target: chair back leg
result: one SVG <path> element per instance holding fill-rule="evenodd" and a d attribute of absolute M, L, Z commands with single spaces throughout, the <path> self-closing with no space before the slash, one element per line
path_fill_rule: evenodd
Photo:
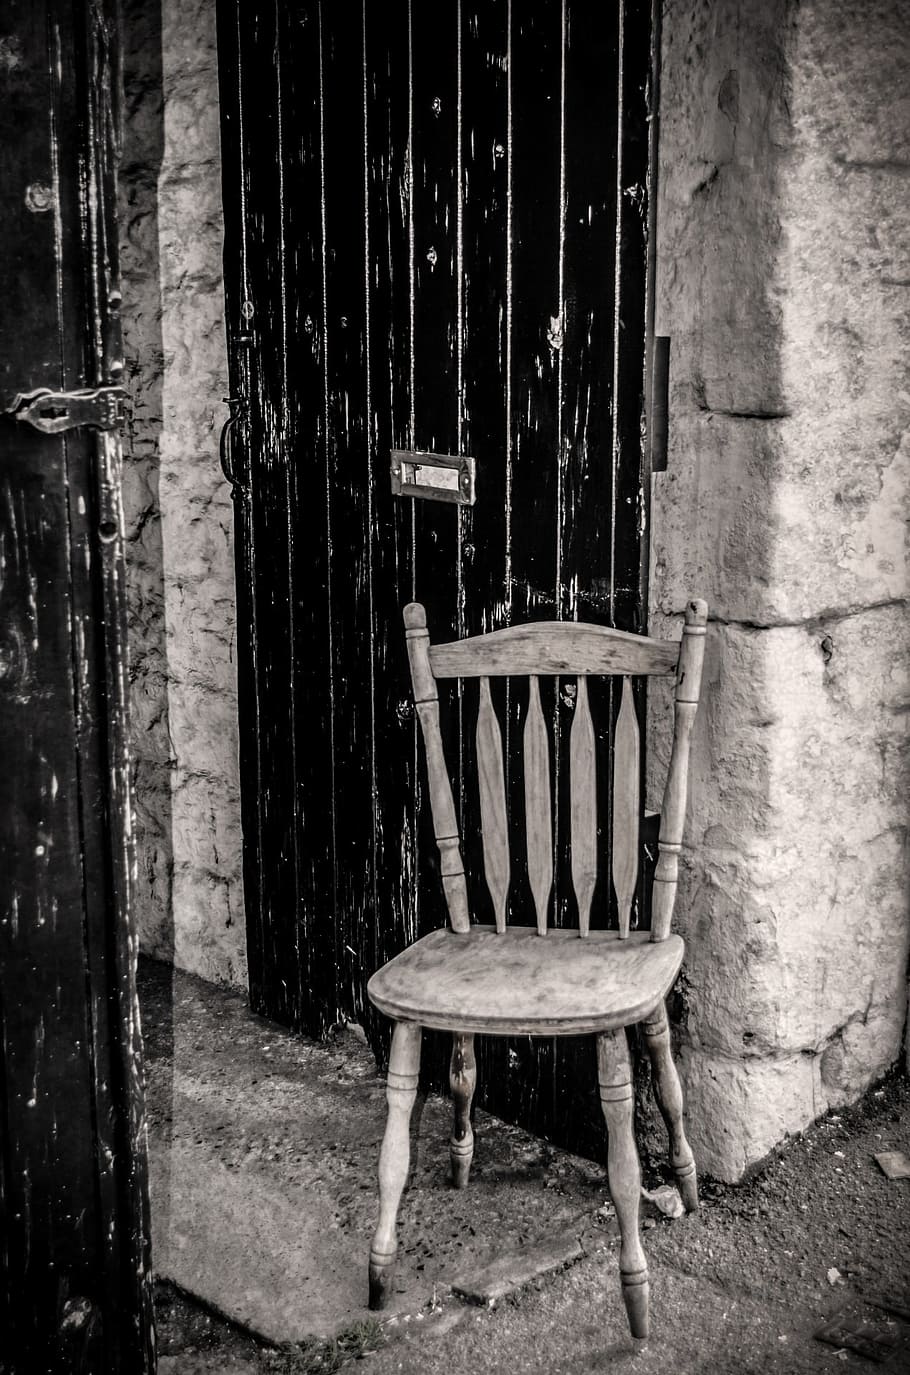
<path fill-rule="evenodd" d="M 417 1092 L 422 1031 L 418 1024 L 397 1022 L 393 1033 L 387 1082 L 388 1117 L 379 1159 L 379 1216 L 370 1252 L 369 1271 L 369 1305 L 371 1309 L 383 1308 L 388 1296 L 393 1266 L 397 1252 L 397 1219 L 400 1200 L 408 1175 L 410 1160 L 410 1119 Z"/>
<path fill-rule="evenodd" d="M 641 1170 L 634 1136 L 633 1113 L 634 1105 L 630 1058 L 625 1030 L 619 1029 L 597 1035 L 597 1051 L 600 1097 L 608 1132 L 608 1177 L 611 1196 L 618 1218 L 621 1236 L 620 1271 L 623 1296 L 632 1337 L 647 1338 L 649 1329 L 649 1288 L 647 1264 L 639 1235 L 639 1203 L 641 1188 Z"/>
<path fill-rule="evenodd" d="M 474 1149 L 474 1135 L 471 1122 L 471 1107 L 476 1085 L 477 1075 L 473 1034 L 462 1034 L 454 1033 L 453 1038 L 449 1080 L 453 1106 L 453 1129 L 450 1141 L 450 1155 L 453 1185 L 458 1190 L 467 1186 Z"/>
<path fill-rule="evenodd" d="M 698 1191 L 696 1167 L 693 1153 L 685 1134 L 682 1091 L 678 1075 L 671 1051 L 668 1018 L 663 1000 L 647 1020 L 642 1023 L 652 1067 L 655 1097 L 667 1128 L 670 1148 L 670 1158 L 684 1207 L 688 1213 L 698 1210 Z"/>

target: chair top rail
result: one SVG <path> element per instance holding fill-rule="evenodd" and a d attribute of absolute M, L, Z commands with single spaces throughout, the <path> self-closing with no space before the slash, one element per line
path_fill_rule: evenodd
<path fill-rule="evenodd" d="M 603 675 L 671 675 L 676 671 L 680 649 L 679 643 L 662 641 L 610 628 L 575 622 L 537 623 L 510 627 L 450 643 L 432 644 L 429 650 L 430 665 L 435 678 L 459 678 L 500 676 Z"/>

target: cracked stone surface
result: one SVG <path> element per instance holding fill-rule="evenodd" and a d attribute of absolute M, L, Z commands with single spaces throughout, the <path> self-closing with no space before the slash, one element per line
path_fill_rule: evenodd
<path fill-rule="evenodd" d="M 682 1059 L 696 1146 L 711 1171 L 730 1179 L 827 1108 L 849 1100 L 899 1057 L 907 1007 L 908 580 L 906 525 L 910 450 L 910 327 L 905 302 L 910 273 L 910 186 L 899 74 L 910 60 L 910 16 L 885 0 L 863 5 L 699 3 L 668 7 L 664 21 L 656 332 L 671 335 L 670 445 L 667 470 L 653 479 L 651 625 L 668 631 L 690 595 L 706 596 L 711 612 L 703 706 L 695 732 L 690 833 L 678 914 L 688 947 L 681 998 Z M 666 758 L 664 723 L 654 713 L 652 796 Z"/>

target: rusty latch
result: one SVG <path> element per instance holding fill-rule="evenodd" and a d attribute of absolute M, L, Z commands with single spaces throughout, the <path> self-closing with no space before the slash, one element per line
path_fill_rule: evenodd
<path fill-rule="evenodd" d="M 54 392 L 45 388 L 18 394 L 6 412 L 18 421 L 24 421 L 45 434 L 57 434 L 81 427 L 88 427 L 105 431 L 117 430 L 124 422 L 128 398 L 126 390 L 118 385 L 68 392 Z"/>

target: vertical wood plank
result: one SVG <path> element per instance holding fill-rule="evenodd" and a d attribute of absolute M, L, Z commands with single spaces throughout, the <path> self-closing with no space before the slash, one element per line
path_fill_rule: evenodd
<path fill-rule="evenodd" d="M 578 676 L 575 709 L 570 739 L 571 821 L 571 860 L 572 876 L 578 907 L 579 936 L 586 937 L 589 931 L 591 904 L 597 877 L 597 808 L 596 785 L 596 744 L 588 697 L 587 678 Z"/>
<path fill-rule="evenodd" d="M 529 880 L 535 905 L 538 933 L 546 935 L 549 899 L 553 881 L 552 822 L 549 746 L 546 727 L 541 707 L 538 678 L 533 675 L 529 680 L 529 701 L 524 734 L 524 767 L 526 830 Z"/>
<path fill-rule="evenodd" d="M 482 5 L 463 0 L 459 67 L 460 191 L 460 336 L 456 341 L 461 362 L 460 450 L 475 457 L 483 492 L 476 505 L 459 510 L 460 633 L 472 634 L 506 624 L 504 572 L 507 514 L 506 476 L 510 456 L 504 441 L 506 419 L 505 335 L 507 170 L 506 43 L 506 0 L 485 0 Z M 472 894 L 485 895 L 483 854 L 477 792 L 471 784 L 463 790 L 461 810 L 465 865 Z M 476 775 L 473 730 L 462 731 L 463 776 L 471 782 Z"/>
<path fill-rule="evenodd" d="M 244 135 L 243 90 L 244 41 L 240 11 L 233 0 L 217 0 L 217 18 L 224 223 L 224 283 L 230 395 L 238 399 L 238 422 L 232 430 L 235 467 L 239 483 L 234 492 L 235 503 L 234 542 L 237 624 L 243 630 L 238 636 L 237 670 L 243 876 L 249 992 L 253 1008 L 267 1008 L 267 939 L 264 927 L 262 795 L 258 785 L 263 736 L 258 707 L 258 600 L 254 592 L 257 565 L 256 530 L 250 486 L 253 447 L 248 404 L 253 394 L 251 334 L 243 315 L 244 303 L 251 298 L 247 244 L 247 193 L 245 163 L 249 143 Z"/>
<path fill-rule="evenodd" d="M 411 440 L 411 330 L 409 120 L 409 6 L 400 0 L 381 9 L 363 0 L 361 20 L 363 59 L 361 99 L 364 110 L 364 260 L 361 279 L 364 293 L 366 442 L 371 460 L 370 522 L 373 680 L 375 693 L 372 776 L 375 844 L 374 870 L 370 877 L 372 915 L 355 935 L 362 967 L 372 971 L 418 936 L 417 833 L 417 718 L 410 705 L 408 660 L 401 625 L 401 608 L 413 595 L 412 503 L 398 501 L 389 490 L 387 466 L 390 449 L 409 447 Z M 387 1042 L 388 1023 L 370 1007 L 361 985 L 354 1006 L 380 1056 Z"/>
<path fill-rule="evenodd" d="M 134 979 L 135 933 L 130 910 L 130 805 L 125 741 L 128 731 L 119 437 L 78 430 L 52 437 L 7 421 L 0 475 L 0 730 L 5 755 L 0 787 L 0 1360 L 19 1370 L 152 1371 L 154 1365 L 140 1052 Z M 6 14 L 6 35 L 18 58 L 6 77 L 0 117 L 0 165 L 7 188 L 42 187 L 49 203 L 40 209 L 14 190 L 0 205 L 1 276 L 9 328 L 0 332 L 0 411 L 10 406 L 16 391 L 40 385 L 57 390 L 120 382 L 124 365 L 120 346 L 114 134 L 118 30 L 112 5 L 41 1 Z"/>
<path fill-rule="evenodd" d="M 643 577 L 648 542 L 640 536 L 646 509 L 642 464 L 641 419 L 643 404 L 646 315 L 646 284 L 650 135 L 649 121 L 651 0 L 620 0 L 619 125 L 617 195 L 615 211 L 617 252 L 615 327 L 613 348 L 614 380 L 613 482 L 610 597 L 612 623 L 630 631 L 643 629 L 646 599 Z"/>
<path fill-rule="evenodd" d="M 363 930 L 375 920 L 372 885 L 375 860 L 375 815 L 373 805 L 376 671 L 372 597 L 373 577 L 373 492 L 378 476 L 373 470 L 366 392 L 373 393 L 365 349 L 368 301 L 365 280 L 363 11 L 352 6 L 341 23 L 326 4 L 321 5 L 321 106 L 323 277 L 323 341 L 326 498 L 330 515 L 331 573 L 332 734 L 336 816 L 335 823 L 336 906 L 333 916 L 336 1019 L 359 1000 L 357 994 L 372 971 L 362 961 Z M 354 662 L 363 665 L 362 683 L 356 695 L 346 689 Z"/>
<path fill-rule="evenodd" d="M 244 226 L 247 298 L 240 305 L 249 359 L 249 456 L 250 517 L 256 554 L 251 595 L 255 600 L 256 713 L 257 729 L 255 771 L 260 870 L 253 956 L 260 946 L 266 975 L 256 978 L 266 1000 L 257 1008 L 295 1026 L 301 1026 L 301 987 L 311 983 L 308 963 L 299 971 L 300 952 L 311 950 L 315 942 L 301 938 L 298 889 L 297 818 L 306 809 L 295 780 L 295 723 L 293 697 L 295 642 L 306 628 L 292 622 L 293 577 L 289 541 L 289 465 L 294 422 L 287 405 L 288 348 L 298 342 L 297 322 L 287 317 L 287 259 L 282 128 L 279 114 L 294 98 L 283 63 L 279 89 L 277 56 L 281 37 L 273 6 L 238 7 L 240 66 L 239 102 L 243 144 Z M 312 705 L 318 719 L 326 698 L 324 689 Z M 314 740 L 320 748 L 325 731 L 313 729 Z M 318 559 L 324 540 L 312 542 Z M 314 203 L 301 197 L 302 206 Z"/>
<path fill-rule="evenodd" d="M 484 0 L 484 4 L 463 4 L 460 68 L 461 177 L 459 202 L 461 213 L 461 450 L 475 457 L 483 494 L 474 507 L 461 509 L 461 566 L 465 616 L 464 633 L 473 634 L 505 624 L 504 560 L 508 514 L 507 475 L 510 457 L 506 434 L 506 359 L 508 162 L 507 57 L 507 0 Z"/>
<path fill-rule="evenodd" d="M 562 19 L 560 6 L 513 5 L 511 10 L 510 75 L 512 137 L 509 146 L 511 245 L 509 301 L 512 421 L 510 595 L 515 620 L 530 619 L 539 614 L 553 614 L 556 577 L 554 524 L 556 511 L 559 440 L 558 354 L 561 343 L 559 331 L 560 191 L 560 138 Z"/>
<path fill-rule="evenodd" d="M 416 448 L 456 454 L 461 436 L 460 358 L 457 346 L 462 333 L 459 312 L 460 215 L 457 164 L 461 0 L 442 0 L 430 7 L 412 1 L 410 6 L 412 53 L 412 123 L 409 170 L 413 237 L 414 311 L 412 349 L 414 428 L 412 442 Z M 425 604 L 436 639 L 454 638 L 459 632 L 458 507 L 415 499 L 415 595 Z M 450 745 L 460 758 L 460 739 L 456 723 Z"/>
<path fill-rule="evenodd" d="M 614 394 L 616 307 L 618 285 L 617 168 L 619 105 L 617 88 L 620 30 L 619 7 L 570 3 L 568 15 L 564 112 L 565 212 L 564 263 L 564 325 L 561 351 L 562 393 L 560 416 L 562 463 L 562 497 L 559 514 L 561 608 L 564 615 L 584 620 L 609 618 L 611 581 L 617 571 L 611 564 L 613 503 L 612 446 L 614 419 Z M 637 560 L 628 571 L 617 570 L 624 583 L 637 575 Z M 627 404 L 638 405 L 637 392 Z M 622 268 L 635 273 L 634 263 Z"/>
<path fill-rule="evenodd" d="M 510 870 L 508 831 L 501 733 L 491 699 L 489 679 L 485 677 L 480 680 L 480 696 L 476 735 L 476 749 L 485 875 L 493 903 L 496 927 L 500 932 L 505 930 Z"/>
<path fill-rule="evenodd" d="M 617 904 L 620 938 L 626 938 L 629 933 L 631 906 L 637 883 L 640 812 L 640 735 L 630 677 L 624 677 L 614 740 L 612 842 L 612 875 Z"/>
<path fill-rule="evenodd" d="M 64 1273 L 75 1294 L 96 1303 L 103 1264 L 102 1219 L 98 1216 L 95 1172 L 91 1053 L 94 1040 L 87 994 L 83 897 L 80 869 L 79 779 L 70 637 L 66 625 L 74 613 L 67 552 L 67 478 L 63 440 L 26 435 L 7 449 L 0 479 L 0 527 L 3 645 L 8 663 L 0 702 L 5 764 L 0 781 L 0 813 L 3 819 L 0 873 L 0 1069 L 3 1153 L 0 1159 L 0 1194 L 4 1215 L 0 1309 L 5 1337 L 40 1369 L 54 1361 L 58 1322 L 57 1273 Z M 28 690 L 30 681 L 46 685 L 41 695 Z M 41 1182 L 51 1170 L 53 1190 Z"/>
<path fill-rule="evenodd" d="M 81 802 L 81 867 L 85 886 L 83 938 L 91 1013 L 96 1195 L 101 1209 L 106 1295 L 98 1305 L 97 1337 L 105 1330 L 106 1360 L 111 1368 L 151 1369 L 155 1365 L 141 1049 L 135 979 L 137 940 L 131 907 L 132 817 L 127 750 L 129 734 L 123 515 L 121 497 L 122 446 L 119 433 L 67 438 L 67 462 L 77 724 Z M 79 204 L 60 209 L 73 228 L 68 282 L 64 247 L 62 352 L 69 382 L 84 378 L 114 386 L 123 379 L 116 168 L 119 153 L 120 65 L 119 6 L 112 0 L 92 5 L 54 5 L 52 29 L 61 45 L 67 41 L 66 24 L 73 22 L 73 74 L 56 62 L 58 128 L 69 122 L 67 106 L 72 99 L 78 115 L 60 150 L 68 164 L 65 175 Z M 81 240 L 81 262 L 76 266 L 76 239 Z"/>
<path fill-rule="evenodd" d="M 440 0 L 431 6 L 408 0 L 410 35 L 408 185 L 411 286 L 411 443 L 415 448 L 457 453 L 461 434 L 459 264 L 462 243 L 458 179 L 459 52 L 462 26 L 462 0 Z M 413 595 L 426 605 L 435 638 L 456 637 L 464 614 L 460 601 L 459 508 L 445 503 L 409 499 L 413 525 Z M 417 853 L 418 929 L 423 932 L 439 924 L 438 885 L 433 864 L 433 829 L 424 804 L 417 817 Z M 438 723 L 445 754 L 454 767 L 456 815 L 460 823 L 464 791 L 461 702 L 457 683 L 444 688 L 445 708 Z M 440 1070 L 444 1062 L 443 1042 L 431 1037 L 425 1062 L 438 1055 Z"/>

